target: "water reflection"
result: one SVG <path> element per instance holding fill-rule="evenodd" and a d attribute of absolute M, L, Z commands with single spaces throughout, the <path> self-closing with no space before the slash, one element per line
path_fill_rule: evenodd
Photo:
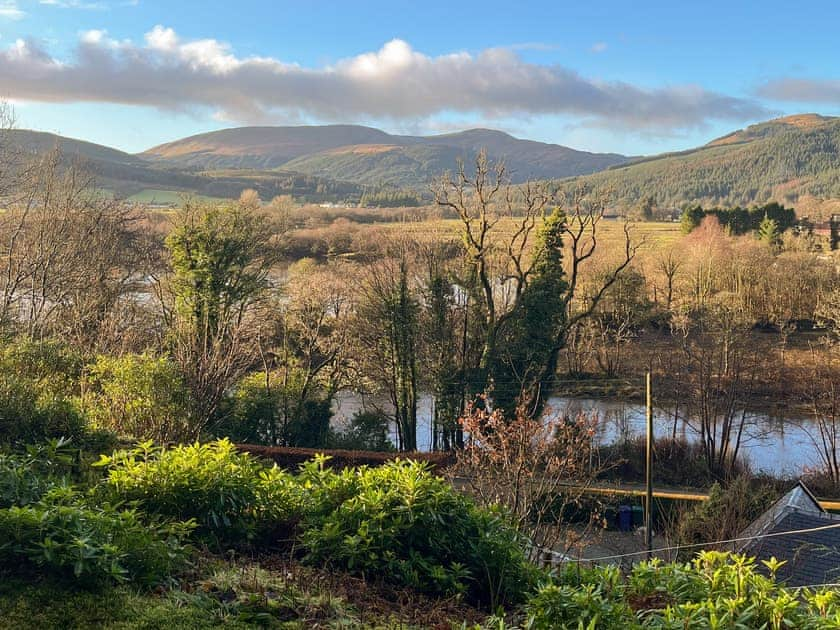
<path fill-rule="evenodd" d="M 740 452 L 748 459 L 753 470 L 779 475 L 798 475 L 807 467 L 819 466 L 819 459 L 809 431 L 816 428 L 809 419 L 791 416 L 784 417 L 767 414 L 750 414 Z M 564 398 L 554 396 L 547 401 L 550 413 L 573 415 L 579 413 L 596 414 L 599 420 L 596 438 L 601 445 L 645 435 L 645 411 L 643 405 L 609 400 Z M 675 421 L 672 410 L 656 409 L 654 415 L 654 433 L 657 438 L 674 436 L 691 441 L 699 437 L 689 421 L 680 416 Z M 432 396 L 424 395 L 419 398 L 417 440 L 418 450 L 429 451 L 432 443 L 431 427 Z M 333 425 L 342 427 L 354 413 L 363 407 L 361 397 L 349 392 L 343 392 L 337 396 L 334 408 Z M 391 440 L 396 443 L 396 432 L 392 427 Z"/>

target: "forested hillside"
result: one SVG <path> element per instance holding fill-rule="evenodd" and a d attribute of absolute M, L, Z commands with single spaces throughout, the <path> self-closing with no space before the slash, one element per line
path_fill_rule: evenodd
<path fill-rule="evenodd" d="M 583 184 L 597 190 L 609 190 L 614 204 L 627 207 L 636 204 L 643 198 L 651 196 L 659 207 L 677 207 L 683 204 L 697 202 L 712 205 L 746 205 L 774 200 L 795 205 L 800 198 L 810 196 L 825 199 L 840 197 L 840 119 L 803 115 L 763 123 L 729 135 L 695 150 L 642 159 L 592 175 L 567 181 L 565 185 L 567 189 Z"/>

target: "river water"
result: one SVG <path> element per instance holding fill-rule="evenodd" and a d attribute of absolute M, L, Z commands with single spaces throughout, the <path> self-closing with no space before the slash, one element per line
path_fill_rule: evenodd
<path fill-rule="evenodd" d="M 760 471 L 776 475 L 799 475 L 807 468 L 819 467 L 819 460 L 812 436 L 816 437 L 816 427 L 811 419 L 803 417 L 788 416 L 780 417 L 765 413 L 750 413 L 740 451 L 749 462 L 753 471 Z M 598 417 L 596 437 L 600 444 L 610 444 L 625 438 L 643 436 L 645 431 L 645 410 L 643 404 L 595 399 L 566 398 L 554 396 L 548 400 L 549 413 L 574 416 L 581 412 Z M 422 396 L 419 401 L 417 439 L 418 449 L 425 452 L 431 449 L 432 396 Z M 334 411 L 333 425 L 340 427 L 363 405 L 358 395 L 346 392 L 337 396 Z M 654 437 L 671 437 L 674 427 L 673 417 L 665 409 L 654 409 Z M 691 427 L 691 423 L 680 419 L 677 424 L 677 437 L 692 441 L 697 439 L 697 432 Z M 396 442 L 396 432 L 392 430 L 391 440 Z"/>

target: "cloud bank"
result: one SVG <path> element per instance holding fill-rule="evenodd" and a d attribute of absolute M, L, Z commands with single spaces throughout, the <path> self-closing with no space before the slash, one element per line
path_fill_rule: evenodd
<path fill-rule="evenodd" d="M 775 100 L 805 103 L 815 103 L 840 104 L 840 80 L 822 80 L 787 78 L 782 78 L 767 82 L 759 88 L 758 93 L 762 97 Z"/>
<path fill-rule="evenodd" d="M 375 120 L 409 121 L 452 112 L 495 118 L 509 116 L 570 115 L 588 123 L 626 129 L 668 133 L 681 129 L 700 128 L 712 120 L 742 121 L 759 118 L 769 113 L 757 102 L 713 92 L 696 85 L 645 88 L 625 82 L 592 80 L 562 66 L 527 63 L 511 49 L 488 49 L 476 54 L 461 52 L 432 57 L 413 50 L 405 41 L 394 39 L 379 49 L 314 69 L 268 57 L 237 57 L 228 44 L 212 39 L 184 41 L 171 29 L 156 25 L 141 44 L 111 39 L 104 30 L 83 33 L 70 60 L 55 59 L 37 40 L 20 40 L 0 52 L 0 93 L 15 99 L 48 102 L 99 102 L 150 106 L 164 110 L 185 111 L 209 107 L 221 118 L 252 123 L 302 116 L 325 121 Z"/>

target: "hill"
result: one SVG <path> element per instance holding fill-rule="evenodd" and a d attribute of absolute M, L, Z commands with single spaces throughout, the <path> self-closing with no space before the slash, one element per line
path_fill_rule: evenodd
<path fill-rule="evenodd" d="M 160 160 L 179 165 L 207 169 L 270 169 L 279 167 L 298 157 L 343 146 L 361 144 L 387 144 L 391 138 L 387 133 L 368 127 L 349 125 L 328 125 L 324 126 L 251 127 L 227 129 L 192 136 L 154 147 L 142 153 L 141 157 L 152 160 Z"/>
<path fill-rule="evenodd" d="M 625 162 L 627 157 L 616 154 L 598 154 L 575 150 L 564 146 L 519 139 L 502 132 L 483 129 L 427 137 L 394 135 L 367 127 L 347 125 L 293 127 L 248 127 L 218 131 L 194 136 L 155 147 L 140 154 L 143 158 L 199 169 L 266 169 L 275 168 L 368 185 L 393 185 L 425 188 L 433 177 L 454 167 L 460 157 L 470 162 L 481 148 L 486 148 L 491 158 L 505 161 L 514 180 L 560 178 L 593 173 L 609 166 Z"/>
<path fill-rule="evenodd" d="M 692 150 L 643 158 L 587 176 L 566 180 L 563 185 L 569 190 L 582 184 L 593 190 L 608 191 L 613 203 L 620 207 L 630 207 L 645 197 L 652 197 L 658 206 L 675 208 L 687 203 L 701 203 L 709 205 L 746 205 L 774 200 L 797 206 L 817 200 L 840 199 L 840 118 L 806 114 L 778 119 L 750 126 Z"/>
<path fill-rule="evenodd" d="M 158 163 L 105 146 L 48 133 L 25 130 L 8 131 L 11 142 L 33 155 L 42 155 L 56 148 L 61 152 L 67 162 L 74 161 L 81 164 L 95 179 L 97 186 L 119 197 L 149 198 L 170 200 L 182 194 L 222 198 L 235 198 L 246 188 L 255 188 L 265 200 L 278 195 L 288 194 L 305 201 L 327 201 L 358 200 L 364 191 L 363 187 L 352 183 L 336 181 L 307 174 L 288 171 L 258 171 L 202 172 L 169 164 Z"/>

